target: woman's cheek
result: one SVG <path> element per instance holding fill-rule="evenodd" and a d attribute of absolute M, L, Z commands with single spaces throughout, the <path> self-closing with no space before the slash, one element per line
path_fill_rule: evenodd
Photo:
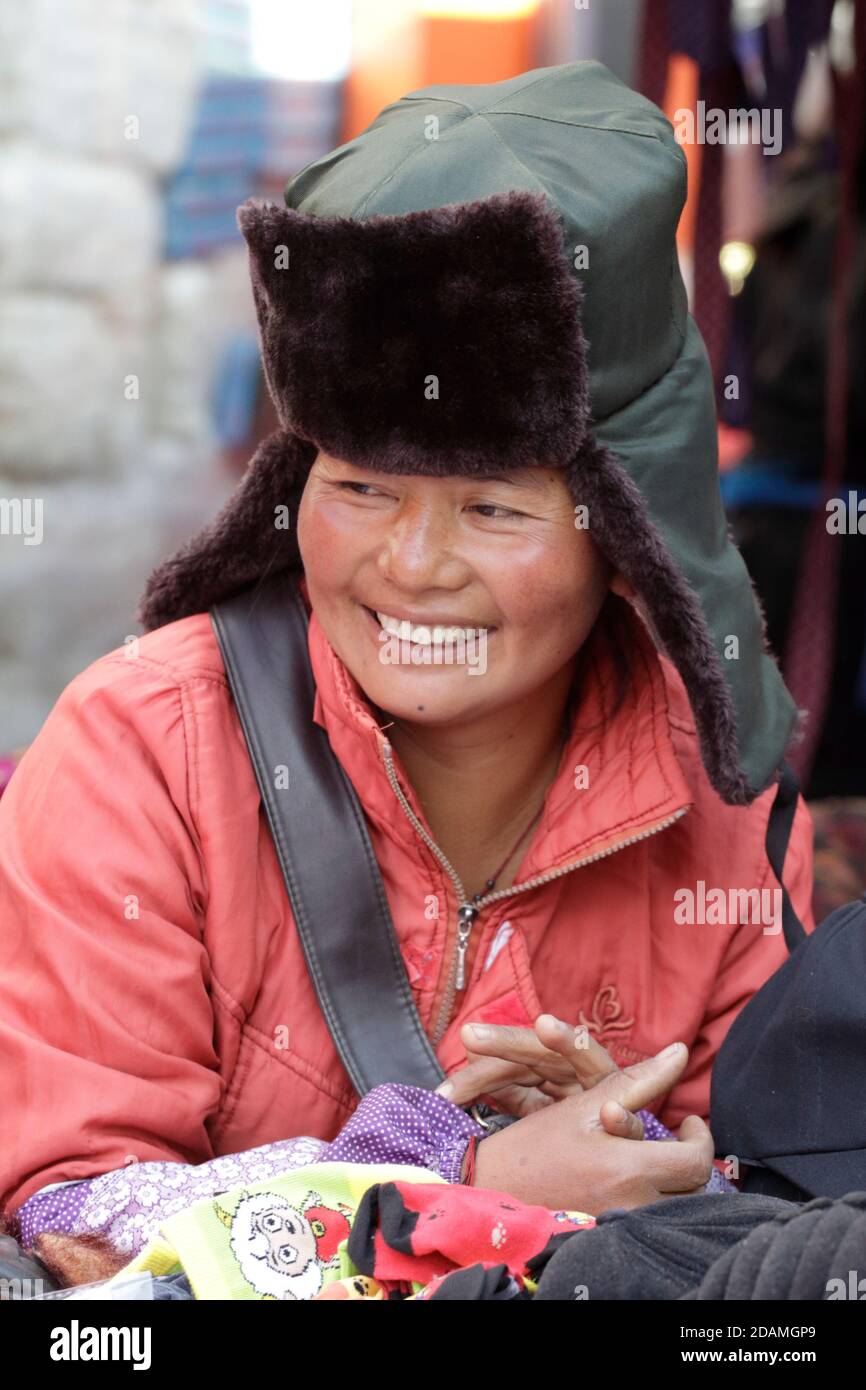
<path fill-rule="evenodd" d="M 512 577 L 509 588 L 510 598 L 502 604 L 512 641 L 514 656 L 541 659 L 546 652 L 552 660 L 569 660 L 585 641 L 601 608 L 607 590 L 603 570 L 594 568 L 588 574 L 583 567 L 578 575 L 574 573 L 573 557 L 562 556 L 558 566 L 546 572 L 537 569 L 518 572 Z"/>
<path fill-rule="evenodd" d="M 524 567 L 514 566 L 499 578 L 495 586 L 491 580 L 491 592 L 502 595 L 499 607 L 513 631 L 541 640 L 562 623 L 564 614 L 574 607 L 575 596 L 574 589 L 569 590 L 563 584 L 563 566 L 558 573 L 552 564 L 549 570 L 532 564 Z"/>
<path fill-rule="evenodd" d="M 337 507 L 322 505 L 305 507 L 302 503 L 298 519 L 298 542 L 302 560 L 307 577 L 324 588 L 337 591 L 352 572 L 355 547 L 346 542 L 352 539 L 357 540 L 357 526 L 353 532 L 350 518 L 342 515 Z"/>

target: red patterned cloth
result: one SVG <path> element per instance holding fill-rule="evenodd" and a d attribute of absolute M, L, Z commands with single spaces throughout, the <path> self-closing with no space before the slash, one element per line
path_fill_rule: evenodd
<path fill-rule="evenodd" d="M 536 1277 L 560 1243 L 578 1231 L 595 1227 L 595 1218 L 578 1213 L 554 1212 L 540 1206 L 530 1206 L 502 1192 L 458 1186 L 394 1182 L 371 1185 L 361 1201 L 348 1242 L 348 1254 L 354 1266 L 388 1290 L 402 1289 L 413 1283 L 429 1284 L 432 1279 L 467 1266 L 501 1264 L 516 1278 Z"/>

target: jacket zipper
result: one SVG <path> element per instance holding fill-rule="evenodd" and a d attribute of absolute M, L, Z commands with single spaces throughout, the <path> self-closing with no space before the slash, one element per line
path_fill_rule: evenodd
<path fill-rule="evenodd" d="M 399 802 L 413 827 L 446 871 L 454 884 L 458 900 L 458 929 L 457 944 L 435 1030 L 430 1040 L 433 1047 L 437 1047 L 452 1019 L 456 994 L 465 987 L 466 956 L 473 927 L 481 909 L 498 900 L 513 896 L 607 857 L 622 849 L 652 836 L 667 828 L 686 814 L 690 807 L 684 806 L 655 826 L 628 837 L 609 847 L 506 889 L 495 890 L 473 903 L 469 901 L 458 875 L 443 852 L 428 833 L 413 811 L 399 784 L 393 764 L 391 743 L 383 738 L 382 752 L 389 781 Z"/>

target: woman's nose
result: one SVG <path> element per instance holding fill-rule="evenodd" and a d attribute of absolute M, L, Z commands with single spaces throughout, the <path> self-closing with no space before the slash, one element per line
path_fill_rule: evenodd
<path fill-rule="evenodd" d="M 448 582 L 448 575 L 455 573 L 460 563 L 454 555 L 453 524 L 439 508 L 413 506 L 402 509 L 398 516 L 390 521 L 382 541 L 378 559 L 380 574 L 392 583 L 405 589 L 437 586 Z"/>

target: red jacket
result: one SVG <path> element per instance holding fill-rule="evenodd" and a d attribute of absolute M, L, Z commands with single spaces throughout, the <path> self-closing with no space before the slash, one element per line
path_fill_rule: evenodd
<path fill-rule="evenodd" d="M 312 989 L 209 616 L 200 613 L 156 630 L 94 662 L 65 688 L 0 801 L 0 1092 L 3 1096 L 0 1201 L 10 1212 L 47 1183 L 97 1175 L 137 1158 L 198 1162 L 296 1134 L 333 1137 L 357 1104 Z M 588 1027 L 622 1063 L 645 1057 L 678 1038 L 692 1049 L 686 1076 L 655 1110 L 673 1128 L 691 1111 L 707 1117 L 711 1062 L 735 1014 L 786 956 L 783 937 L 758 921 L 685 925 L 681 891 L 752 890 L 776 887 L 762 847 L 772 790 L 746 809 L 725 805 L 708 784 L 682 682 L 634 616 L 631 676 L 622 706 L 611 714 L 612 655 L 599 632 L 573 732 L 511 892 L 480 911 L 468 956 L 467 983 L 448 1022 L 446 988 L 455 949 L 457 901 L 452 881 L 413 827 L 388 779 L 373 711 L 312 616 L 308 643 L 318 692 L 314 713 L 362 801 L 416 1003 L 429 1034 L 447 1071 L 465 1061 L 458 1028 L 468 1018 L 525 1023 L 544 1010 Z M 811 931 L 811 823 L 802 803 L 795 821 L 785 874 L 794 905 Z M 395 754 L 396 770 L 413 811 L 430 834 L 423 812 Z M 574 788 L 577 765 L 588 768 L 588 787 Z"/>

